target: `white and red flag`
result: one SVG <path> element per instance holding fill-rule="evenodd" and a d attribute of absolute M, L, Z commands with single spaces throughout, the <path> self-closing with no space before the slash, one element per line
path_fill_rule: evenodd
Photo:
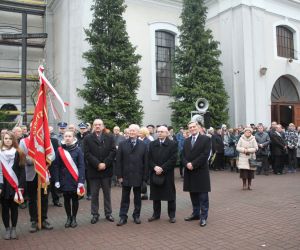
<path fill-rule="evenodd" d="M 62 105 L 64 112 L 65 110 L 65 104 L 54 88 L 46 78 L 43 72 L 44 70 L 43 66 L 39 66 L 38 73 L 39 71 L 40 88 L 38 94 L 38 99 L 36 105 L 32 122 L 30 130 L 30 139 L 29 143 L 28 152 L 29 156 L 34 160 L 35 165 L 35 169 L 41 178 L 42 184 L 46 184 L 49 178 L 48 173 L 48 167 L 51 163 L 51 159 L 53 158 L 53 149 L 51 145 L 47 109 L 47 92 L 48 90 L 52 92 L 56 98 Z"/>

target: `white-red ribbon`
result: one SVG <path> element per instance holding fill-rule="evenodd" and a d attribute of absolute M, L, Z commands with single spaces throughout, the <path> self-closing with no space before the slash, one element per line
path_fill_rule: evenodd
<path fill-rule="evenodd" d="M 44 72 L 43 74 L 44 68 L 41 64 L 38 69 L 39 77 L 41 85 L 42 83 L 46 84 L 46 85 L 54 95 L 60 103 L 61 104 L 64 111 L 65 113 L 66 111 L 65 106 L 67 106 L 66 102 L 65 104 L 64 102 L 57 92 L 51 84 L 47 79 L 44 74 Z"/>
<path fill-rule="evenodd" d="M 21 192 L 18 187 L 19 186 L 19 182 L 17 177 L 15 173 L 12 168 L 14 163 L 14 161 L 9 162 L 4 158 L 2 154 L 0 154 L 0 163 L 2 170 L 4 178 L 5 178 L 15 191 L 15 195 L 14 198 L 15 202 L 19 203 L 19 204 L 24 202 L 24 200 Z"/>
<path fill-rule="evenodd" d="M 58 150 L 61 157 L 65 165 L 72 176 L 77 183 L 79 178 L 78 172 L 78 169 L 70 154 L 67 150 L 65 150 L 61 147 L 59 147 Z"/>

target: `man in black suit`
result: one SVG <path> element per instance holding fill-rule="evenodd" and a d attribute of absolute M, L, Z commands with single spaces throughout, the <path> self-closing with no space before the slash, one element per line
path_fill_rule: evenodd
<path fill-rule="evenodd" d="M 116 174 L 119 181 L 122 185 L 122 195 L 119 215 L 120 219 L 117 226 L 121 226 L 127 223 L 127 215 L 130 203 L 130 196 L 131 188 L 133 188 L 134 198 L 134 205 L 133 218 L 136 225 L 141 223 L 140 217 L 141 205 L 141 188 L 143 181 L 147 181 L 147 147 L 145 143 L 138 139 L 138 134 L 140 129 L 138 125 L 134 124 L 131 124 L 128 129 L 130 138 L 120 143 L 118 148 L 116 160 Z"/>
<path fill-rule="evenodd" d="M 190 122 L 188 125 L 189 133 L 190 131 L 191 136 L 185 140 L 183 151 L 183 163 L 185 167 L 184 177 L 184 181 L 183 190 L 189 192 L 193 208 L 193 213 L 189 216 L 185 218 L 186 221 L 199 220 L 200 218 L 200 226 L 205 227 L 208 215 L 209 203 L 208 191 L 211 192 L 209 171 L 208 164 L 208 159 L 210 155 L 211 151 L 211 141 L 209 137 L 205 135 L 202 135 L 199 133 L 202 128 L 203 127 L 196 122 Z"/>
<path fill-rule="evenodd" d="M 168 207 L 169 223 L 176 223 L 175 215 L 176 207 L 176 192 L 174 180 L 174 167 L 176 166 L 177 156 L 177 143 L 167 137 L 169 136 L 168 128 L 164 126 L 160 126 L 157 130 L 158 139 L 150 143 L 149 148 L 149 157 L 150 179 L 150 200 L 153 200 L 153 213 L 152 217 L 148 219 L 149 223 L 160 218 L 161 210 L 161 200 L 168 201 Z M 155 177 L 162 178 L 162 183 L 155 181 Z"/>
<path fill-rule="evenodd" d="M 274 174 L 281 174 L 283 173 L 284 163 L 284 157 L 287 151 L 287 147 L 284 136 L 283 130 L 281 124 L 277 124 L 276 126 L 276 130 L 274 132 L 270 133 L 271 145 L 272 143 L 271 153 L 274 158 L 273 168 Z"/>
<path fill-rule="evenodd" d="M 93 132 L 85 137 L 83 141 L 84 155 L 85 159 L 87 171 L 88 178 L 90 182 L 91 196 L 91 212 L 92 216 L 91 223 L 94 224 L 99 220 L 99 192 L 101 186 L 104 198 L 104 206 L 105 216 L 107 220 L 113 222 L 114 220 L 112 215 L 111 200 L 111 180 L 113 173 L 113 163 L 116 153 L 116 149 L 114 141 L 112 134 L 108 133 L 105 128 L 102 120 L 96 119 L 93 123 Z"/>

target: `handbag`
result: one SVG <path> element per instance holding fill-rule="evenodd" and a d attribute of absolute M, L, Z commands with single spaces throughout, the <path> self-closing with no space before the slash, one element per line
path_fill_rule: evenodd
<path fill-rule="evenodd" d="M 225 146 L 224 152 L 224 156 L 229 157 L 235 157 L 236 156 L 235 149 L 236 148 L 232 147 L 227 146 L 226 148 Z"/>
<path fill-rule="evenodd" d="M 162 186 L 164 184 L 165 180 L 165 175 L 161 174 L 162 175 L 156 175 L 154 172 L 152 175 L 152 183 L 157 186 Z"/>
<path fill-rule="evenodd" d="M 255 159 L 251 157 L 251 158 L 248 159 L 249 162 L 250 170 L 256 170 L 256 169 L 261 167 L 262 166 L 262 162 L 258 161 Z"/>

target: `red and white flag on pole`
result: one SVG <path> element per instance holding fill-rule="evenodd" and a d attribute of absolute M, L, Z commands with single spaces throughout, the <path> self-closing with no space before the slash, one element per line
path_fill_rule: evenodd
<path fill-rule="evenodd" d="M 55 96 L 62 105 L 65 112 L 65 105 L 61 98 L 53 87 L 50 83 L 46 78 L 43 72 L 44 70 L 43 66 L 39 66 L 38 73 L 39 71 L 40 88 L 38 94 L 38 98 L 35 109 L 31 127 L 30 132 L 30 139 L 29 143 L 28 152 L 29 156 L 34 160 L 35 164 L 35 168 L 36 172 L 40 175 L 42 184 L 46 184 L 49 178 L 48 173 L 48 167 L 51 163 L 53 155 L 50 137 L 49 128 L 47 109 L 47 90 L 49 89 Z"/>

